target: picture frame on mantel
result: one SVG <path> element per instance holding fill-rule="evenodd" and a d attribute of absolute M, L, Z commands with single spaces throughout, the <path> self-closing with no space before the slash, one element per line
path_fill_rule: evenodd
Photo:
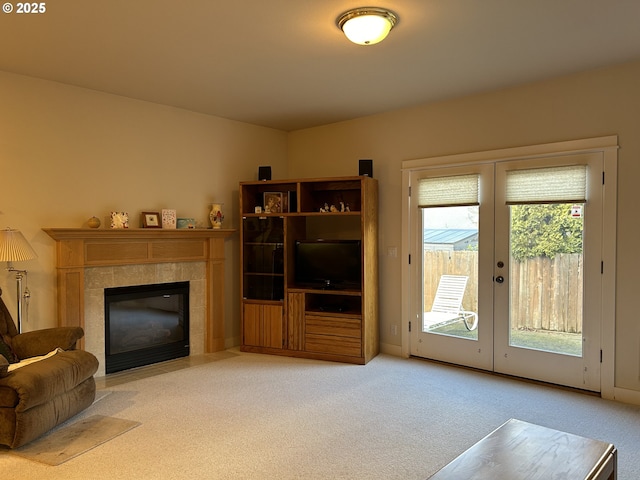
<path fill-rule="evenodd" d="M 162 219 L 162 225 L 161 225 L 163 229 L 177 229 L 177 213 L 175 209 L 162 209 L 161 213 Z"/>
<path fill-rule="evenodd" d="M 143 228 L 162 228 L 159 212 L 142 212 L 141 217 L 142 215 L 142 224 Z"/>

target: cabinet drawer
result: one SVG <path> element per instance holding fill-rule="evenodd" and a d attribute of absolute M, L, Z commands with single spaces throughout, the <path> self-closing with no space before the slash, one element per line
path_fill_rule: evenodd
<path fill-rule="evenodd" d="M 349 337 L 360 339 L 362 333 L 361 322 L 361 318 L 350 318 L 326 316 L 307 314 L 305 317 L 305 330 L 306 334 L 327 335 Z"/>
<path fill-rule="evenodd" d="M 328 335 L 323 335 L 311 334 L 307 332 L 305 336 L 305 351 L 310 352 L 343 355 L 358 357 L 362 356 L 361 342 L 360 338 L 347 337 Z"/>

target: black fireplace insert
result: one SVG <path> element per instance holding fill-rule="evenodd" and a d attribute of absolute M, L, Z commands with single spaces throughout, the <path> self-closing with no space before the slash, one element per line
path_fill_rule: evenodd
<path fill-rule="evenodd" d="M 105 288 L 105 369 L 107 374 L 182 357 L 189 356 L 189 281 L 168 283 L 109 288 Z"/>

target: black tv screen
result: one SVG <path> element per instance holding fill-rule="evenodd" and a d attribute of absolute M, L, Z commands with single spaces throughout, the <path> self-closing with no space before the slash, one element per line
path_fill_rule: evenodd
<path fill-rule="evenodd" d="M 361 259 L 361 240 L 319 240 L 300 240 L 295 242 L 295 283 L 302 287 L 347 289 L 360 289 L 362 264 Z"/>

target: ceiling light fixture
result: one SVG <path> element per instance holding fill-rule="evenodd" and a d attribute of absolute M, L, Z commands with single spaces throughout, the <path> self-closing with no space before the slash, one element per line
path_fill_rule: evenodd
<path fill-rule="evenodd" d="M 361 7 L 345 12 L 337 18 L 336 23 L 350 41 L 360 45 L 372 45 L 380 42 L 385 39 L 388 34 L 398 21 L 397 15 L 390 10 L 374 7 Z"/>

